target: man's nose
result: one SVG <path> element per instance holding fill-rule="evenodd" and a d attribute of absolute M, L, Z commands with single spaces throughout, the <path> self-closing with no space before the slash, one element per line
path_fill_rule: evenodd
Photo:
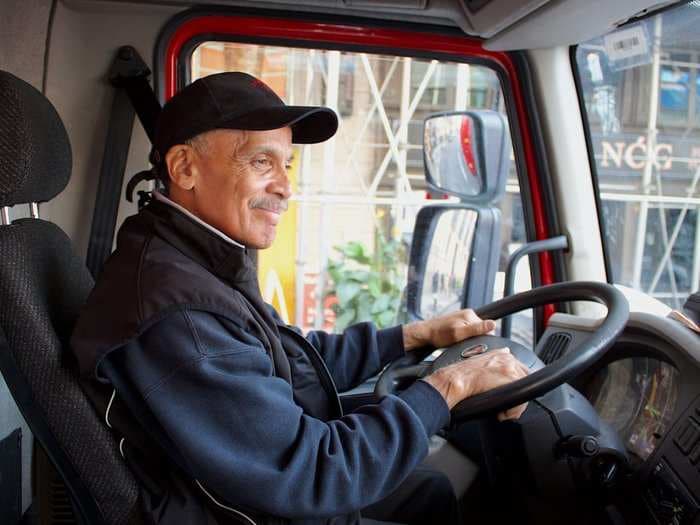
<path fill-rule="evenodd" d="M 286 200 L 290 198 L 292 194 L 291 182 L 288 175 L 287 171 L 284 167 L 278 170 L 278 171 L 268 190 L 273 193 Z"/>

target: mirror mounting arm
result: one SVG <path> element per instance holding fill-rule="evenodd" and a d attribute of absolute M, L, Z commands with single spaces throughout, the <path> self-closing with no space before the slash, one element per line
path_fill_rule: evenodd
<path fill-rule="evenodd" d="M 510 255 L 507 263 L 503 296 L 504 298 L 513 294 L 515 286 L 515 272 L 517 264 L 524 256 L 548 251 L 563 250 L 568 250 L 568 238 L 564 235 L 560 235 L 552 238 L 525 243 Z M 511 334 L 512 316 L 507 316 L 502 319 L 501 330 L 501 337 L 510 338 Z"/>

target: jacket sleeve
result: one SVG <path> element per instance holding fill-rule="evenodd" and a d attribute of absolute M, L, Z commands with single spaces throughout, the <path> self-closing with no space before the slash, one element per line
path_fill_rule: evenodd
<path fill-rule="evenodd" d="M 325 362 L 340 392 L 353 388 L 381 370 L 383 366 L 404 354 L 402 326 L 379 330 L 371 323 L 359 323 L 349 327 L 341 334 L 331 334 L 320 331 L 312 331 L 307 334 L 307 339 L 318 350 Z"/>
<path fill-rule="evenodd" d="M 307 416 L 294 401 L 290 384 L 272 375 L 271 361 L 260 343 L 231 322 L 204 312 L 182 311 L 169 316 L 146 331 L 134 345 L 109 357 L 114 370 L 127 375 L 185 462 L 193 477 L 230 503 L 244 505 L 274 515 L 291 518 L 328 517 L 353 512 L 382 498 L 394 490 L 427 454 L 429 437 L 449 421 L 447 406 L 437 391 L 421 380 L 398 396 L 388 396 L 377 404 L 365 406 L 339 419 L 326 422 Z"/>

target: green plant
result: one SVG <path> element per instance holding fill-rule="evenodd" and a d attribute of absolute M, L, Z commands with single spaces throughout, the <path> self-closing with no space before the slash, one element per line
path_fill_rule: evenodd
<path fill-rule="evenodd" d="M 339 331 L 352 324 L 365 321 L 373 321 L 380 329 L 393 325 L 400 303 L 404 284 L 399 271 L 400 264 L 404 259 L 404 249 L 400 242 L 393 240 L 386 240 L 383 235 L 377 234 L 374 253 L 370 254 L 362 242 L 352 241 L 334 248 L 340 255 L 340 260 L 331 260 L 328 265 L 328 272 L 333 283 L 326 292 L 325 296 L 335 296 L 338 302 L 332 306 L 336 314 L 335 329 Z"/>

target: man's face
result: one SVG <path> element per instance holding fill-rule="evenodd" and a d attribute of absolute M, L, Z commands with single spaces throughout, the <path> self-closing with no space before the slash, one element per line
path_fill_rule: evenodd
<path fill-rule="evenodd" d="M 287 174 L 292 158 L 292 134 L 289 127 L 266 131 L 215 130 L 202 136 L 203 140 L 195 141 L 194 153 L 192 163 L 193 185 L 181 203 L 201 219 L 247 247 L 260 249 L 269 247 L 275 238 L 276 227 L 291 195 L 291 188 Z M 171 193 L 176 201 L 181 189 L 171 186 Z"/>

